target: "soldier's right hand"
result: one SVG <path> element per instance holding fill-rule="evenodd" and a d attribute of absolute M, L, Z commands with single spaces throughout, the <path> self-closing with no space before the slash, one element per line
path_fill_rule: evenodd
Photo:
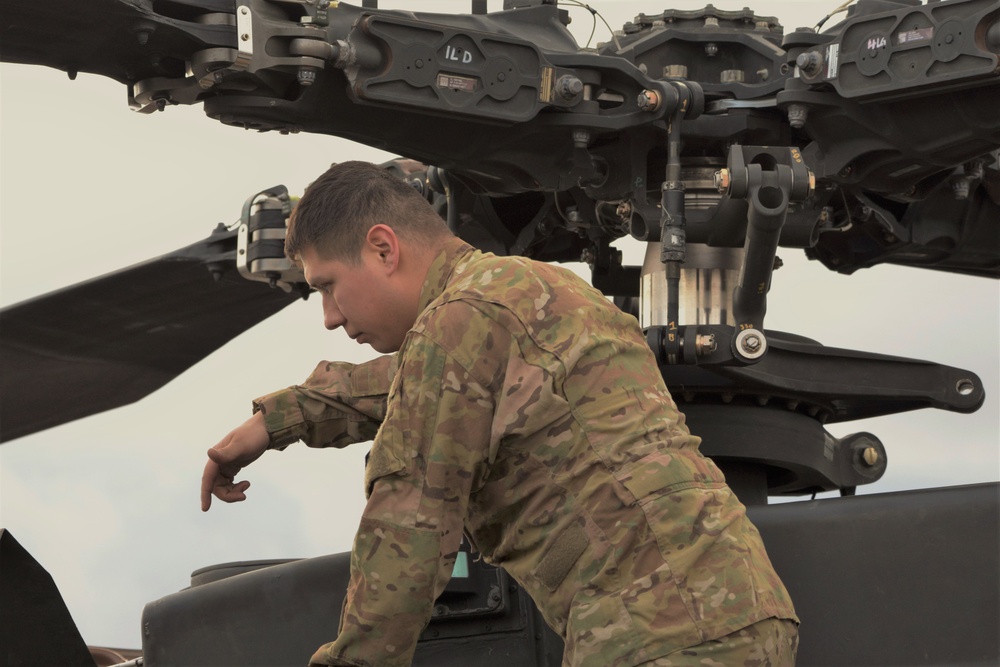
<path fill-rule="evenodd" d="M 229 433 L 218 443 L 208 451 L 208 460 L 203 473 L 201 489 L 201 511 L 208 511 L 213 495 L 221 500 L 229 503 L 242 501 L 246 499 L 245 493 L 250 485 L 249 481 L 236 482 L 235 477 L 241 469 L 259 458 L 267 449 L 269 442 L 269 436 L 264 424 L 263 413 L 258 412 L 244 423 Z"/>

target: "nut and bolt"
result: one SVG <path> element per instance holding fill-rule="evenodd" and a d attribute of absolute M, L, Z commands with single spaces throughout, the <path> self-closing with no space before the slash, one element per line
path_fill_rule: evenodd
<path fill-rule="evenodd" d="M 760 358 L 765 354 L 767 347 L 766 339 L 760 331 L 752 328 L 741 331 L 738 335 L 735 342 L 735 351 L 741 356 L 749 360 L 755 360 Z"/>
<path fill-rule="evenodd" d="M 696 354 L 699 356 L 703 356 L 715 352 L 717 348 L 717 342 L 714 334 L 698 334 L 695 341 L 696 347 Z"/>
<path fill-rule="evenodd" d="M 796 129 L 800 129 L 804 126 L 808 116 L 808 108 L 803 105 L 797 104 L 790 104 L 787 110 L 787 115 L 790 126 Z"/>
<path fill-rule="evenodd" d="M 876 465 L 879 461 L 879 453 L 875 447 L 866 447 L 862 453 L 862 461 L 869 467 Z"/>
<path fill-rule="evenodd" d="M 808 76 L 813 76 L 821 72 L 823 63 L 823 57 L 819 52 L 813 51 L 808 51 L 798 55 L 796 59 L 796 64 L 800 72 Z"/>
<path fill-rule="evenodd" d="M 741 348 L 746 352 L 752 354 L 756 352 L 761 348 L 762 342 L 759 336 L 755 335 L 748 335 L 741 341 Z"/>
<path fill-rule="evenodd" d="M 745 74 L 743 70 L 739 69 L 730 69 L 728 70 L 723 70 L 720 74 L 720 83 L 741 83 L 745 81 Z"/>
<path fill-rule="evenodd" d="M 661 97 L 658 91 L 646 89 L 642 91 L 638 96 L 637 103 L 640 110 L 646 112 L 652 112 L 658 110 L 661 104 Z"/>
<path fill-rule="evenodd" d="M 688 74 L 688 69 L 686 65 L 680 64 L 674 64 L 672 65 L 668 65 L 663 68 L 663 75 L 665 78 L 682 79 L 687 78 Z"/>
<path fill-rule="evenodd" d="M 715 188 L 721 193 L 726 193 L 730 189 L 731 177 L 729 170 L 724 168 L 715 173 L 714 178 Z"/>
<path fill-rule="evenodd" d="M 557 91 L 561 98 L 568 101 L 573 99 L 581 94 L 584 89 L 584 84 L 579 78 L 571 75 L 564 75 L 558 79 L 556 87 Z"/>
<path fill-rule="evenodd" d="M 971 186 L 970 179 L 966 178 L 959 178 L 952 182 L 952 188 L 955 200 L 968 200 L 971 190 Z"/>
<path fill-rule="evenodd" d="M 316 70 L 313 68 L 302 67 L 297 71 L 296 75 L 298 83 L 303 86 L 308 86 L 314 84 L 316 77 Z"/>

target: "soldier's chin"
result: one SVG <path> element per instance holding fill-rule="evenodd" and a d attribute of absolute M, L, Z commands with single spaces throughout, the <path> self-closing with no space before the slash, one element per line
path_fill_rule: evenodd
<path fill-rule="evenodd" d="M 369 345 L 372 349 L 381 354 L 390 354 L 398 351 L 399 346 L 393 346 L 381 341 L 371 339 L 363 333 L 355 339 L 358 343 Z"/>

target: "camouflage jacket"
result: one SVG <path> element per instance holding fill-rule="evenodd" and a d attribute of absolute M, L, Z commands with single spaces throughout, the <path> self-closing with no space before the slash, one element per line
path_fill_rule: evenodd
<path fill-rule="evenodd" d="M 456 239 L 446 244 L 430 270 L 422 292 L 421 313 L 397 356 L 356 366 L 322 363 L 305 384 L 257 400 L 276 447 L 301 438 L 312 446 L 338 446 L 375 437 L 365 481 L 368 501 L 353 548 L 351 579 L 337 639 L 315 653 L 313 664 L 409 666 L 417 640 L 450 576 L 464 528 L 487 561 L 502 567 L 531 594 L 550 626 L 565 638 L 564 665 L 633 665 L 727 634 L 767 617 L 795 618 L 789 596 L 773 569 L 758 534 L 714 464 L 698 452 L 699 439 L 691 435 L 666 388 L 638 324 L 574 274 L 562 268 L 525 259 L 484 255 Z"/>

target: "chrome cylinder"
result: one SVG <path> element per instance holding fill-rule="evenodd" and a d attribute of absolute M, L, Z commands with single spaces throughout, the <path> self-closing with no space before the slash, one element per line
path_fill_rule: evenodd
<path fill-rule="evenodd" d="M 712 324 L 735 325 L 733 313 L 733 290 L 737 283 L 743 257 L 743 248 L 715 248 L 700 244 L 687 244 L 687 258 L 681 268 L 680 285 L 679 321 L 675 325 L 698 324 Z M 641 273 L 640 302 L 640 325 L 644 327 L 669 325 L 665 265 L 660 261 L 661 243 L 648 243 Z"/>

